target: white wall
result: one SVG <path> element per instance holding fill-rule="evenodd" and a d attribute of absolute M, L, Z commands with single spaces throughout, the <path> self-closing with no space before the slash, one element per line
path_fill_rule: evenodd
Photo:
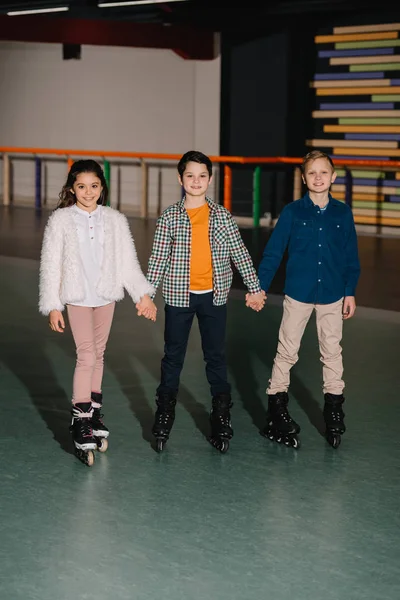
<path fill-rule="evenodd" d="M 187 61 L 169 50 L 83 46 L 81 60 L 62 60 L 62 45 L 2 42 L 0 46 L 0 82 L 1 100 L 0 123 L 0 146 L 170 153 L 181 154 L 191 149 L 197 149 L 211 155 L 219 153 L 220 69 L 220 57 L 210 61 Z M 118 195 L 123 210 L 132 211 L 141 204 L 141 168 L 132 166 L 112 167 L 111 172 L 112 205 L 116 205 Z M 16 203 L 32 203 L 34 196 L 34 166 L 25 160 L 13 160 L 13 196 Z M 42 174 L 46 184 L 42 195 L 53 206 L 66 175 L 66 164 L 47 161 Z M 171 168 L 162 168 L 162 208 L 174 202 L 180 193 L 176 178 L 175 162 Z M 152 212 L 156 211 L 159 167 L 151 167 L 149 175 L 150 207 Z M 122 183 L 117 194 L 117 179 Z"/>

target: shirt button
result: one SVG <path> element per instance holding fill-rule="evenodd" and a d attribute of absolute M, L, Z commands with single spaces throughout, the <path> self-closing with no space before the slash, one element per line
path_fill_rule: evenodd
<path fill-rule="evenodd" d="M 92 240 L 95 238 L 91 237 Z"/>
<path fill-rule="evenodd" d="M 321 244 L 318 244 L 319 247 L 321 247 Z"/>
<path fill-rule="evenodd" d="M 303 222 L 303 225 L 306 225 L 306 222 Z"/>
<path fill-rule="evenodd" d="M 318 279 L 318 282 L 321 282 L 321 279 Z"/>
<path fill-rule="evenodd" d="M 337 225 L 337 228 L 341 227 L 339 226 L 341 225 Z"/>
<path fill-rule="evenodd" d="M 322 231 L 322 227 L 318 229 L 320 230 L 321 231 Z"/>
<path fill-rule="evenodd" d="M 321 265 L 321 262 L 319 260 L 318 264 Z"/>

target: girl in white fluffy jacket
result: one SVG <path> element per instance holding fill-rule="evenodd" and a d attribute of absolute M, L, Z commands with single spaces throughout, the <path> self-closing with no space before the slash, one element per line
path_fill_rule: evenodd
<path fill-rule="evenodd" d="M 125 288 L 136 304 L 138 314 L 155 321 L 157 310 L 150 297 L 155 291 L 142 272 L 127 219 L 122 213 L 107 206 L 108 188 L 101 166 L 94 160 L 79 160 L 72 165 L 61 193 L 58 207 L 49 218 L 45 229 L 40 262 L 39 311 L 49 317 L 49 326 L 54 331 L 62 333 L 66 327 L 62 311 L 67 308 L 68 318 L 76 346 L 77 360 L 73 379 L 72 418 L 71 429 L 77 456 L 90 466 L 94 461 L 93 449 L 107 450 L 109 431 L 103 422 L 101 413 L 104 354 L 113 318 L 115 303 L 123 298 Z"/>

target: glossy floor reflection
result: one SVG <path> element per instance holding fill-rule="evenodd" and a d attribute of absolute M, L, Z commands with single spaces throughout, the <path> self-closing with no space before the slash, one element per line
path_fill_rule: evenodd
<path fill-rule="evenodd" d="M 96 456 L 95 466 L 87 468 L 74 457 L 68 431 L 74 349 L 70 332 L 54 335 L 37 311 L 38 261 L 4 256 L 0 258 L 0 402 L 1 494 L 0 594 L 1 600 L 154 600 L 160 598 L 167 600 L 258 600 L 263 597 L 278 600 L 397 600 L 400 596 L 399 479 L 399 383 L 398 368 L 399 314 L 360 308 L 356 319 L 346 323 L 344 339 L 346 382 L 346 421 L 348 430 L 338 451 L 328 446 L 322 434 L 321 403 L 321 373 L 314 322 L 307 327 L 298 365 L 293 369 L 291 412 L 302 427 L 299 452 L 265 440 L 258 432 L 265 415 L 265 390 L 270 372 L 281 314 L 280 298 L 274 298 L 260 315 L 245 308 L 242 291 L 233 292 L 228 311 L 228 358 L 234 398 L 233 419 L 235 434 L 228 453 L 222 456 L 207 442 L 209 399 L 197 325 L 192 329 L 174 429 L 163 455 L 153 451 L 150 434 L 163 340 L 163 309 L 159 298 L 159 321 L 155 324 L 138 318 L 129 298 L 118 304 L 107 353 L 104 383 L 105 421 L 111 431 L 108 453 Z"/>

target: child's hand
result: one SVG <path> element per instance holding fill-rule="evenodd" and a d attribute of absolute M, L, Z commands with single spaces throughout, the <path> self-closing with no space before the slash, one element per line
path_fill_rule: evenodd
<path fill-rule="evenodd" d="M 155 322 L 157 313 L 157 308 L 154 303 L 148 295 L 144 295 L 140 301 L 136 304 L 137 312 L 138 316 L 143 316 L 146 318 Z"/>
<path fill-rule="evenodd" d="M 354 296 L 347 296 L 344 298 L 343 305 L 343 319 L 345 320 L 350 318 L 353 317 L 356 309 L 356 305 L 355 298 Z"/>
<path fill-rule="evenodd" d="M 49 325 L 52 330 L 58 332 L 63 333 L 65 328 L 65 324 L 64 319 L 61 312 L 57 310 L 52 310 L 49 314 Z"/>
<path fill-rule="evenodd" d="M 261 292 L 253 294 L 249 293 L 246 294 L 246 306 L 251 308 L 257 312 L 259 312 L 264 307 L 265 303 L 267 297 L 265 292 L 262 290 Z"/>

